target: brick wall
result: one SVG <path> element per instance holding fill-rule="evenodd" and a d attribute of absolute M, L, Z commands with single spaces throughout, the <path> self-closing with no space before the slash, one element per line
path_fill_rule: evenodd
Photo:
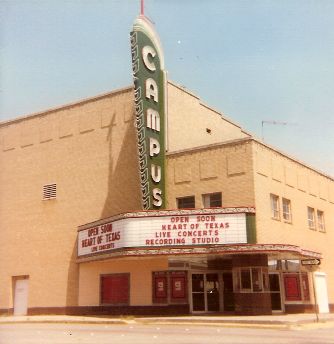
<path fill-rule="evenodd" d="M 303 248 L 322 253 L 323 259 L 319 269 L 327 274 L 327 284 L 330 303 L 334 303 L 334 259 L 330 243 L 334 241 L 334 179 L 317 172 L 305 165 L 259 143 L 254 142 L 253 146 L 255 198 L 257 237 L 259 243 L 279 244 L 283 243 L 297 245 Z M 314 231 L 309 228 L 307 217 L 307 206 L 324 212 L 326 233 L 321 232 L 317 225 Z M 279 196 L 280 212 L 280 219 L 273 219 L 271 214 L 270 193 Z M 291 205 L 292 222 L 288 222 L 284 220 L 282 212 L 282 198 L 290 199 Z"/>
<path fill-rule="evenodd" d="M 200 148 L 183 152 L 169 154 L 167 161 L 167 182 L 168 186 L 167 201 L 167 207 L 172 209 L 177 207 L 176 198 L 188 196 L 195 196 L 196 208 L 203 208 L 202 195 L 207 193 L 222 192 L 222 204 L 224 207 L 233 206 L 254 206 L 254 200 L 251 147 L 248 141 L 235 143 L 215 145 L 201 149 Z"/>
<path fill-rule="evenodd" d="M 29 275 L 29 307 L 55 307 L 76 306 L 78 297 L 78 266 L 76 262 L 76 243 L 77 227 L 82 224 L 122 212 L 140 209 L 140 198 L 136 154 L 136 138 L 133 120 L 132 89 L 126 89 L 121 91 L 58 109 L 0 124 L 0 191 L 0 226 L 3 239 L 0 248 L 1 265 L 0 274 L 0 309 L 12 308 L 12 276 Z M 57 183 L 57 199 L 42 201 L 42 186 L 49 183 Z"/>

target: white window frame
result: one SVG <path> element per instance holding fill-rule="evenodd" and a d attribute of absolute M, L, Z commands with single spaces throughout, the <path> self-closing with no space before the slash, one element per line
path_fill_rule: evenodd
<path fill-rule="evenodd" d="M 282 211 L 283 219 L 285 222 L 292 223 L 292 219 L 291 204 L 291 200 L 288 199 L 283 197 L 282 200 Z"/>
<path fill-rule="evenodd" d="M 316 230 L 315 213 L 315 208 L 307 206 L 307 215 L 308 223 L 308 227 L 313 230 Z"/>
<path fill-rule="evenodd" d="M 192 196 L 188 196 L 180 197 L 176 198 L 176 203 L 177 209 L 194 209 L 196 206 L 196 200 L 194 195 L 190 195 Z M 192 204 L 195 206 L 191 207 L 185 207 L 187 208 L 180 207 L 179 201 L 180 202 L 181 202 L 186 199 L 193 199 L 194 203 Z"/>
<path fill-rule="evenodd" d="M 326 232 L 324 216 L 324 212 L 320 210 L 317 210 L 317 225 L 320 232 Z"/>
<path fill-rule="evenodd" d="M 270 200 L 271 210 L 271 214 L 272 218 L 276 220 L 280 220 L 280 209 L 279 196 L 274 194 L 270 194 Z"/>
<path fill-rule="evenodd" d="M 265 276 L 268 275 L 268 268 L 259 267 L 255 267 L 254 266 L 250 267 L 243 267 L 237 268 L 234 274 L 234 291 L 236 292 L 247 293 L 260 293 L 268 290 L 264 290 L 270 288 L 267 286 L 266 288 Z M 243 270 L 249 274 L 250 282 L 250 288 L 244 288 L 242 285 L 242 274 Z M 258 279 L 253 279 L 255 275 L 257 275 Z M 256 287 L 256 281 L 257 280 L 258 284 Z"/>
<path fill-rule="evenodd" d="M 220 192 L 216 192 L 212 193 L 204 194 L 202 196 L 203 207 L 206 208 L 212 208 L 221 207 L 222 205 L 222 193 Z M 211 197 L 214 195 L 220 195 L 220 198 L 221 204 L 217 206 L 211 206 Z"/>

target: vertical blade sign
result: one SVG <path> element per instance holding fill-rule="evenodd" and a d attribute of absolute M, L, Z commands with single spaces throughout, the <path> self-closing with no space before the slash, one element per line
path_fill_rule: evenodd
<path fill-rule="evenodd" d="M 140 178 L 142 197 L 142 206 L 144 210 L 153 209 L 161 209 L 165 208 L 165 88 L 166 79 L 164 69 L 164 64 L 162 51 L 159 39 L 150 21 L 144 16 L 140 16 L 135 20 L 131 37 L 132 66 L 134 82 L 134 94 L 139 164 Z"/>

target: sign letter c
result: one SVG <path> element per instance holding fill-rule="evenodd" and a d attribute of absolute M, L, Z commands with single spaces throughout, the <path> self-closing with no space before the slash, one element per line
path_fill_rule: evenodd
<path fill-rule="evenodd" d="M 150 46 L 144 46 L 142 50 L 143 61 L 146 67 L 147 68 L 151 71 L 155 71 L 156 69 L 155 64 L 149 60 L 148 55 L 150 55 L 153 59 L 156 55 L 156 53 L 154 49 Z"/>

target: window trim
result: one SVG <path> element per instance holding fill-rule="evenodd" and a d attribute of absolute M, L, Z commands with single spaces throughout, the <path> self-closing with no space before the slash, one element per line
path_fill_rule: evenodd
<path fill-rule="evenodd" d="M 272 219 L 279 221 L 281 220 L 280 211 L 280 207 L 279 196 L 271 193 L 270 196 L 270 201 L 271 215 Z M 277 209 L 273 207 L 276 205 L 277 207 Z"/>
<path fill-rule="evenodd" d="M 266 280 L 268 273 L 268 267 L 251 266 L 249 267 L 240 267 L 235 269 L 234 276 L 234 292 L 243 293 L 262 293 L 268 291 L 268 284 Z M 250 288 L 243 288 L 242 283 L 242 272 L 247 271 L 249 275 L 250 279 Z M 254 275 L 257 275 L 258 285 L 255 289 L 255 282 Z"/>
<path fill-rule="evenodd" d="M 292 215 L 291 204 L 291 200 L 284 197 L 282 197 L 282 217 L 284 221 L 284 222 L 292 224 Z M 288 213 L 286 210 L 285 212 L 286 205 L 288 209 Z M 286 214 L 288 215 L 287 218 L 285 218 Z"/>
<path fill-rule="evenodd" d="M 196 202 L 195 195 L 189 195 L 191 196 L 177 197 L 176 200 L 176 208 L 179 209 L 195 209 L 196 205 Z M 191 207 L 180 207 L 179 205 L 179 201 L 182 200 L 187 199 L 188 197 L 188 199 L 193 198 L 194 203 L 192 204 L 195 206 Z"/>
<path fill-rule="evenodd" d="M 210 193 L 202 194 L 202 203 L 204 208 L 218 208 L 222 207 L 222 192 L 214 192 Z M 211 205 L 211 196 L 213 196 L 214 195 L 219 195 L 220 197 L 220 205 Z M 206 198 L 208 198 L 208 201 L 209 205 L 206 205 Z M 215 201 L 217 201 L 216 199 Z"/>
<path fill-rule="evenodd" d="M 317 225 L 319 232 L 325 233 L 326 231 L 325 221 L 324 216 L 324 211 L 317 209 Z M 321 222 L 320 220 L 321 218 Z"/>
<path fill-rule="evenodd" d="M 307 206 L 307 214 L 308 228 L 312 230 L 316 230 L 316 223 L 315 212 L 315 208 Z M 310 218 L 310 215 L 312 215 L 312 218 Z"/>

